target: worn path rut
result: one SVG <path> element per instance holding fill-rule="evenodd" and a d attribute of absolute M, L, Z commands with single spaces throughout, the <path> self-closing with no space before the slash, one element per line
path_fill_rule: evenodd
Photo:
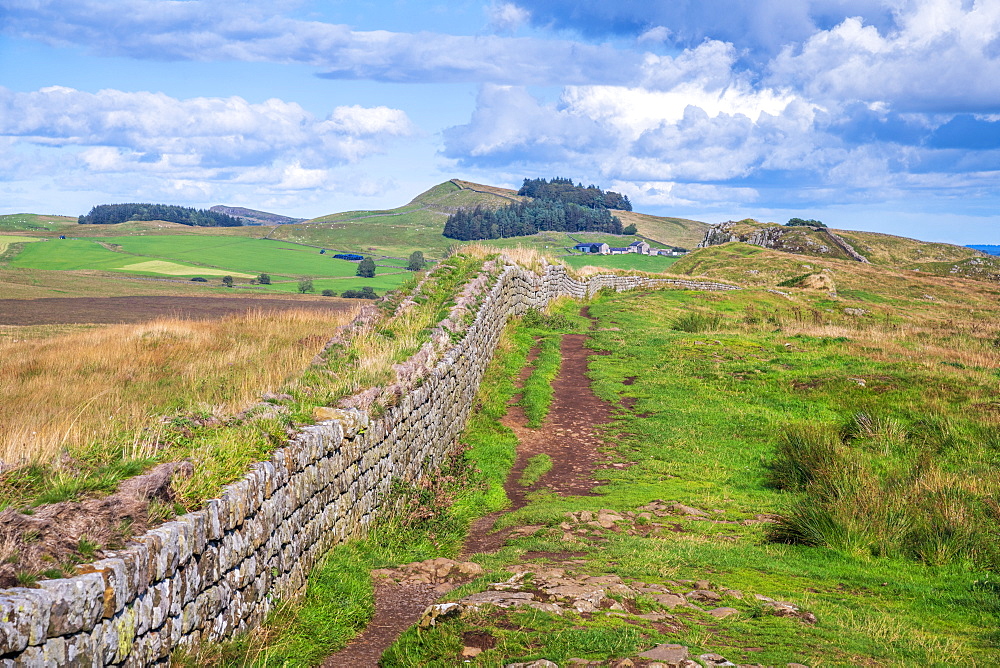
<path fill-rule="evenodd" d="M 494 532 L 492 528 L 499 517 L 527 505 L 527 493 L 534 489 L 547 488 L 562 495 L 593 495 L 593 474 L 603 457 L 598 448 L 602 442 L 600 425 L 610 422 L 612 407 L 593 393 L 587 376 L 588 358 L 593 352 L 585 347 L 587 335 L 573 334 L 564 336 L 561 343 L 562 363 L 553 384 L 554 395 L 548 416 L 539 430 L 527 428 L 524 410 L 518 405 L 512 404 L 503 422 L 518 436 L 519 444 L 515 464 L 504 485 L 512 505 L 505 510 L 484 517 L 473 524 L 462 552 L 463 556 L 495 551 L 504 545 L 513 528 Z M 444 593 L 430 585 L 402 585 L 379 579 L 375 592 L 376 612 L 368 627 L 343 650 L 329 657 L 323 665 L 329 668 L 376 667 L 383 652 L 408 628 L 417 622 L 426 608 Z M 530 489 L 517 483 L 529 459 L 544 452 L 552 458 L 553 467 Z M 522 383 L 530 372 L 530 366 L 521 373 Z"/>

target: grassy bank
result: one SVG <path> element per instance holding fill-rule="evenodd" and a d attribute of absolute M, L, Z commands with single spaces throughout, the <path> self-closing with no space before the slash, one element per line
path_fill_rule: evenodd
<path fill-rule="evenodd" d="M 579 304 L 566 299 L 555 306 L 552 315 L 530 311 L 522 323 L 515 321 L 505 330 L 477 394 L 477 407 L 460 438 L 460 449 L 444 469 L 418 487 L 397 490 L 405 499 L 403 513 L 375 525 L 366 539 L 338 546 L 309 577 L 308 591 L 302 601 L 283 604 L 259 630 L 230 642 L 209 645 L 190 655 L 175 654 L 175 662 L 187 666 L 220 665 L 313 666 L 342 647 L 367 624 L 375 610 L 370 570 L 442 556 L 455 557 L 460 551 L 472 521 L 509 505 L 503 485 L 515 461 L 517 440 L 513 432 L 499 422 L 520 390 L 516 380 L 537 340 L 552 339 L 556 344 L 543 367 L 536 362 L 535 370 L 559 364 L 559 332 L 578 331 L 588 323 L 575 315 Z M 525 394 L 521 401 L 527 411 L 544 416 L 551 401 L 551 392 Z M 539 459 L 527 474 L 536 476 L 545 470 L 545 462 Z"/>
<path fill-rule="evenodd" d="M 256 312 L 210 321 L 163 319 L 137 325 L 118 325 L 41 338 L 0 340 L 0 420 L 0 458 L 9 465 L 45 464 L 71 452 L 94 449 L 99 442 L 116 454 L 96 456 L 99 460 L 151 458 L 161 447 L 158 431 L 166 431 L 165 425 L 156 423 L 156 417 L 195 414 L 202 416 L 237 414 L 259 399 L 262 392 L 275 391 L 305 367 L 322 346 L 328 333 L 354 316 L 350 311 L 332 316 L 329 312 L 304 310 L 275 313 Z"/>
<path fill-rule="evenodd" d="M 921 309 L 851 315 L 827 296 L 796 290 L 789 296 L 761 291 L 715 294 L 669 291 L 599 297 L 589 310 L 601 323 L 593 335 L 591 371 L 596 391 L 609 401 L 636 400 L 607 430 L 609 460 L 625 466 L 600 470 L 600 498 L 537 495 L 528 507 L 503 519 L 505 525 L 542 525 L 545 529 L 481 560 L 490 574 L 449 597 L 455 598 L 504 579 L 503 566 L 532 560 L 595 575 L 614 574 L 631 583 L 708 582 L 737 613 L 722 620 L 690 607 L 669 609 L 641 596 L 630 611 L 556 615 L 537 611 L 500 610 L 442 623 L 430 631 L 408 631 L 383 660 L 383 665 L 458 665 L 466 633 L 490 634 L 492 646 L 467 662 L 483 666 L 545 658 L 565 666 L 572 657 L 600 660 L 631 655 L 660 643 L 684 643 L 693 653 L 716 652 L 737 663 L 831 665 L 990 665 L 1000 660 L 996 630 L 1000 607 L 995 555 L 1000 518 L 996 512 L 999 419 L 994 409 L 1000 363 L 995 330 L 976 329 L 975 324 L 997 308 L 985 294 L 975 299 L 975 312 L 946 326 L 927 320 Z M 637 515 L 611 530 L 586 527 L 566 536 L 567 513 L 602 508 Z M 645 529 L 638 510 L 656 500 L 693 507 L 703 515 L 674 514 L 664 528 Z M 777 615 L 753 595 L 791 602 L 816 616 L 817 623 Z M 657 622 L 638 616 L 651 611 L 669 615 Z"/>

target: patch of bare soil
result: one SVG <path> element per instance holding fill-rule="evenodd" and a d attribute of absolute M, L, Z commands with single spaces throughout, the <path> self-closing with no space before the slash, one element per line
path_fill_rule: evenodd
<path fill-rule="evenodd" d="M 56 570 L 72 575 L 77 564 L 103 558 L 105 549 L 121 546 L 129 537 L 142 533 L 164 518 L 150 518 L 150 503 L 156 501 L 169 508 L 173 501 L 170 484 L 174 475 L 191 475 L 191 463 L 162 463 L 147 473 L 122 482 L 115 493 L 101 498 L 75 502 L 61 502 L 41 506 L 28 515 L 9 508 L 0 513 L 0 588 L 31 584 L 18 578 Z M 52 572 L 53 577 L 63 576 Z"/>
<path fill-rule="evenodd" d="M 598 467 L 598 461 L 602 458 L 597 449 L 602 440 L 597 426 L 611 421 L 611 407 L 592 392 L 587 374 L 589 350 L 585 347 L 586 335 L 564 335 L 561 345 L 562 364 L 553 384 L 554 395 L 549 414 L 540 429 L 527 428 L 527 420 L 521 405 L 512 405 L 502 422 L 516 433 L 519 445 L 515 464 L 505 484 L 505 490 L 511 502 L 509 509 L 483 517 L 472 525 L 463 553 L 467 555 L 494 551 L 503 546 L 513 528 L 497 532 L 489 531 L 501 514 L 519 509 L 527 503 L 527 493 L 544 487 L 563 495 L 594 495 L 592 474 Z M 518 482 L 530 458 L 543 453 L 552 457 L 552 467 L 533 487 L 523 487 Z"/>
<path fill-rule="evenodd" d="M 441 594 L 433 584 L 398 584 L 391 580 L 380 579 L 375 586 L 376 612 L 363 633 L 356 638 L 344 649 L 328 657 L 323 666 L 327 668 L 339 668 L 354 667 L 361 668 L 376 667 L 382 654 L 402 633 L 416 622 L 427 607 L 433 603 Z"/>
<path fill-rule="evenodd" d="M 203 320 L 220 318 L 229 315 L 241 315 L 251 310 L 276 311 L 303 309 L 322 309 L 336 312 L 350 309 L 356 302 L 337 298 L 314 299 L 310 298 L 228 297 L 144 296 L 127 296 L 123 297 L 94 297 L 22 299 L 0 299 L 0 324 L 17 326 L 59 324 L 110 324 L 143 322 L 161 317 L 174 317 Z"/>
<path fill-rule="evenodd" d="M 561 343 L 562 364 L 553 384 L 554 396 L 548 416 L 540 429 L 529 429 L 524 411 L 516 402 L 511 405 L 503 422 L 515 432 L 520 443 L 514 466 L 505 483 L 505 490 L 512 504 L 508 509 L 484 517 L 472 524 L 462 555 L 497 551 L 517 528 L 491 531 L 499 516 L 523 507 L 531 490 L 546 488 L 563 495 L 594 495 L 592 475 L 602 457 L 598 451 L 601 440 L 599 425 L 610 422 L 612 407 L 594 394 L 587 376 L 588 356 L 594 353 L 585 347 L 586 335 L 565 335 Z M 375 594 L 376 615 L 364 632 L 343 650 L 329 657 L 324 665 L 331 668 L 346 666 L 377 666 L 380 657 L 402 632 L 419 621 L 425 610 L 440 594 L 430 585 L 378 581 Z M 523 487 L 518 482 L 529 459 L 544 452 L 552 458 L 552 468 L 532 487 Z M 532 370 L 530 366 L 521 371 L 520 382 L 524 382 Z M 529 357 L 529 366 L 537 354 L 537 349 Z M 585 309 L 581 314 L 590 317 Z"/>

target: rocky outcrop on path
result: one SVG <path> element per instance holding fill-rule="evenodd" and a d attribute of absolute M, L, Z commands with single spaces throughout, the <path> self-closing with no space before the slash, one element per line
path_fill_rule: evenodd
<path fill-rule="evenodd" d="M 488 584 L 484 590 L 467 595 L 455 601 L 431 604 L 425 611 L 418 625 L 427 629 L 447 619 L 495 608 L 529 608 L 560 615 L 617 615 L 631 619 L 661 624 L 661 628 L 679 628 L 678 615 L 693 616 L 718 620 L 744 614 L 740 609 L 724 605 L 727 601 L 757 603 L 766 614 L 795 618 L 804 623 L 815 624 L 816 616 L 792 603 L 717 586 L 708 580 L 678 580 L 655 583 L 628 581 L 616 575 L 602 574 L 596 575 L 576 570 L 571 566 L 553 566 L 528 563 L 508 566 L 509 578 Z M 719 654 L 705 654 L 691 658 L 686 647 L 676 644 L 660 644 L 635 656 L 603 661 L 572 660 L 570 665 L 626 667 L 630 666 L 667 667 L 736 666 Z M 451 589 L 458 582 L 481 574 L 482 570 L 477 564 L 443 559 L 434 559 L 376 572 L 378 576 L 405 582 L 444 585 Z M 557 665 L 547 661 L 507 664 L 507 668 Z M 482 649 L 470 646 L 464 649 L 463 656 L 475 657 Z M 642 596 L 642 607 L 636 602 Z"/>

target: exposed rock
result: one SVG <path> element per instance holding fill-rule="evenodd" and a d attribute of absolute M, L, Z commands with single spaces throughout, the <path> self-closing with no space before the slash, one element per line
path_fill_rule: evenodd
<path fill-rule="evenodd" d="M 438 620 L 459 615 L 463 610 L 463 606 L 457 603 L 443 603 L 441 604 L 435 604 L 430 606 L 426 609 L 418 623 L 419 628 L 429 628 L 436 625 Z"/>
<path fill-rule="evenodd" d="M 708 590 L 695 590 L 685 595 L 688 600 L 690 600 L 702 603 L 712 603 L 721 601 L 721 595 L 716 592 Z"/>
<path fill-rule="evenodd" d="M 678 606 L 685 605 L 687 604 L 687 600 L 683 596 L 675 594 L 671 594 L 659 594 L 652 597 L 656 602 L 665 607 L 672 609 Z"/>
<path fill-rule="evenodd" d="M 707 516 L 707 512 L 695 508 L 678 503 L 671 505 L 671 509 L 683 515 L 694 516 Z"/>
<path fill-rule="evenodd" d="M 660 645 L 639 654 L 638 657 L 661 662 L 671 667 L 680 666 L 682 661 L 687 660 L 689 655 L 687 647 L 677 644 L 660 644 Z"/>
<path fill-rule="evenodd" d="M 720 607 L 708 611 L 708 614 L 717 619 L 723 619 L 732 616 L 739 615 L 740 611 L 734 608 L 728 607 Z"/>
<path fill-rule="evenodd" d="M 401 584 L 432 584 L 453 583 L 457 581 L 463 581 L 482 574 L 483 570 L 481 566 L 474 562 L 460 562 L 445 558 L 435 558 L 419 562 L 415 562 L 389 569 L 378 569 L 372 572 L 373 576 L 391 579 Z"/>
<path fill-rule="evenodd" d="M 369 427 L 369 419 L 367 414 L 355 408 L 349 409 L 341 409 L 322 406 L 318 406 L 313 409 L 312 416 L 315 421 L 320 422 L 331 420 L 337 420 L 342 426 L 346 436 L 351 437 Z"/>
<path fill-rule="evenodd" d="M 707 668 L 720 667 L 727 667 L 736 665 L 721 655 L 716 653 L 707 653 L 699 656 L 698 658 Z"/>
<path fill-rule="evenodd" d="M 801 610 L 798 606 L 790 602 L 778 601 L 760 596 L 756 596 L 757 599 L 762 601 L 765 607 L 771 610 L 772 614 L 781 617 L 786 617 L 797 618 L 809 624 L 816 624 L 818 621 L 815 615 L 810 612 Z"/>

